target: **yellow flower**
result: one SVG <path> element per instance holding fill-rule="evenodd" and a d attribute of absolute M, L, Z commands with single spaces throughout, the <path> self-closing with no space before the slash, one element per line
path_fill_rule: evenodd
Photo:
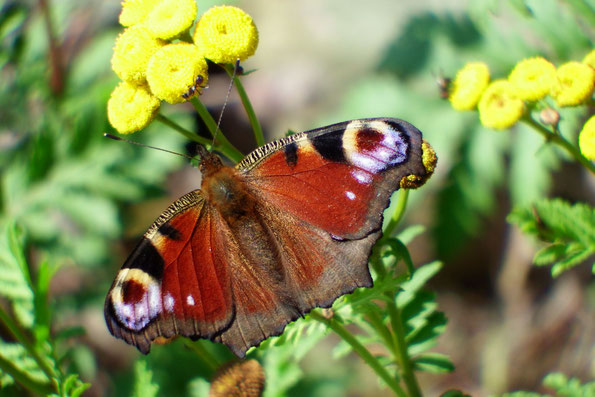
<path fill-rule="evenodd" d="M 552 95 L 559 106 L 575 106 L 580 104 L 590 98 L 593 92 L 595 83 L 595 70 L 586 64 L 572 61 L 559 67 L 557 71 L 557 80 L 554 84 L 552 91 Z"/>
<path fill-rule="evenodd" d="M 452 90 L 450 94 L 449 99 L 453 108 L 460 111 L 471 110 L 476 106 L 483 92 L 487 86 L 490 78 L 488 66 L 484 63 L 480 62 L 472 62 L 466 64 L 463 68 L 459 70 L 452 84 Z"/>
<path fill-rule="evenodd" d="M 583 63 L 589 65 L 591 68 L 595 69 L 595 49 L 593 50 L 591 50 L 584 58 L 582 62 Z"/>
<path fill-rule="evenodd" d="M 556 78 L 556 69 L 554 65 L 542 57 L 534 57 L 520 61 L 513 69 L 508 78 L 509 82 L 513 85 L 517 95 L 520 99 L 530 101 L 535 101 L 544 97 L 549 93 Z"/>
<path fill-rule="evenodd" d="M 197 47 L 192 44 L 179 42 L 181 43 L 170 44 L 163 47 L 152 57 L 147 68 L 147 79 L 152 93 L 159 98 L 173 104 L 182 102 L 186 99 L 184 96 L 193 86 L 199 94 L 202 85 L 207 84 L 207 63 Z M 200 83 L 197 88 L 197 79 Z"/>
<path fill-rule="evenodd" d="M 107 113 L 109 122 L 119 133 L 126 134 L 132 133 L 145 127 L 150 123 L 160 107 L 160 101 L 154 96 L 149 91 L 145 85 L 137 85 L 123 81 L 113 91 L 107 104 Z"/>
<path fill-rule="evenodd" d="M 579 147 L 582 154 L 587 158 L 595 162 L 595 116 L 591 116 L 584 125 L 579 135 Z"/>
<path fill-rule="evenodd" d="M 206 58 L 216 63 L 234 63 L 237 59 L 244 60 L 254 54 L 258 44 L 258 31 L 251 17 L 242 10 L 232 6 L 222 6 L 209 9 L 199 20 L 193 36 L 194 41 L 204 54 Z"/>
<path fill-rule="evenodd" d="M 149 13 L 160 0 L 125 0 L 122 4 L 122 10 L 119 16 L 119 20 L 120 24 L 127 27 L 143 22 Z"/>
<path fill-rule="evenodd" d="M 496 129 L 505 129 L 510 127 L 518 121 L 523 114 L 524 104 L 522 100 L 518 98 L 514 89 L 509 81 L 502 79 L 491 83 L 482 95 L 478 105 L 479 114 L 481 123 L 486 127 Z"/>
<path fill-rule="evenodd" d="M 145 71 L 151 56 L 165 44 L 162 40 L 151 37 L 149 33 L 143 25 L 135 25 L 125 30 L 117 39 L 114 48 L 114 52 L 111 60 L 112 68 L 117 75 L 123 80 L 140 84 L 145 81 Z"/>
<path fill-rule="evenodd" d="M 162 0 L 150 11 L 145 21 L 147 28 L 153 37 L 169 40 L 177 36 L 190 28 L 197 16 L 197 8 L 195 0 Z"/>

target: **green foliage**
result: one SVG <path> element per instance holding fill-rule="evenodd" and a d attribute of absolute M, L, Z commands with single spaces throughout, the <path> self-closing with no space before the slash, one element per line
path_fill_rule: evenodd
<path fill-rule="evenodd" d="M 549 389 L 553 390 L 553 394 L 545 394 L 523 391 L 517 391 L 500 395 L 500 397 L 549 397 L 553 396 L 566 397 L 585 397 L 595 395 L 595 381 L 593 381 L 582 384 L 578 378 L 569 378 L 565 375 L 561 373 L 549 373 L 543 380 L 543 386 Z"/>
<path fill-rule="evenodd" d="M 159 385 L 153 382 L 153 376 L 152 371 L 149 370 L 146 362 L 142 360 L 137 360 L 134 366 L 135 381 L 134 386 L 133 397 L 154 397 L 158 395 L 159 389 Z"/>
<path fill-rule="evenodd" d="M 563 272 L 585 261 L 595 253 L 595 209 L 587 204 L 579 203 L 572 205 L 560 199 L 540 200 L 530 207 L 516 207 L 508 217 L 509 222 L 516 224 L 524 233 L 535 237 L 548 244 L 536 253 L 534 259 L 535 264 L 539 266 L 553 265 L 551 271 L 553 276 L 557 276 Z M 595 265 L 592 270 L 595 274 Z"/>
<path fill-rule="evenodd" d="M 2 282 L 12 287 L 4 289 L 2 294 L 9 302 L 15 314 L 15 320 L 0 307 L 0 320 L 9 332 L 12 339 L 0 340 L 0 387 L 13 385 L 16 381 L 20 386 L 40 394 L 61 397 L 77 397 L 91 385 L 79 380 L 78 374 L 63 372 L 60 366 L 62 350 L 50 335 L 51 314 L 48 299 L 49 284 L 54 270 L 46 262 L 42 262 L 37 273 L 33 275 L 23 253 L 24 238 L 14 225 L 7 225 L 0 236 L 0 253 L 2 253 Z"/>

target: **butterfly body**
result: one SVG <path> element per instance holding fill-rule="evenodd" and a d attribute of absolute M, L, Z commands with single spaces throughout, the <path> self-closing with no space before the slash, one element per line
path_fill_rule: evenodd
<path fill-rule="evenodd" d="M 391 193 L 400 187 L 420 186 L 432 172 L 424 162 L 424 146 L 419 130 L 402 120 L 388 118 L 356 120 L 296 134 L 258 148 L 234 167 L 225 167 L 216 155 L 203 151 L 200 166 L 203 178 L 200 189 L 186 194 L 171 205 L 147 231 L 118 274 L 106 299 L 105 314 L 108 327 L 113 334 L 147 353 L 153 340 L 160 336 L 184 335 L 193 338 L 207 338 L 226 344 L 238 356 L 243 357 L 247 349 L 270 336 L 280 334 L 286 325 L 316 307 L 329 307 L 335 299 L 358 288 L 372 285 L 367 263 L 372 247 L 381 235 L 382 212 L 388 205 Z"/>

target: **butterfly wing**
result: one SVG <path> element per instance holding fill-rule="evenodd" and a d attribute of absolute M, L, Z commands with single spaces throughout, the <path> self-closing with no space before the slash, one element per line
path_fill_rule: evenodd
<path fill-rule="evenodd" d="M 149 229 L 122 267 L 109 291 L 105 304 L 105 317 L 110 333 L 136 346 L 143 354 L 149 351 L 151 342 L 159 336 L 169 337 L 177 335 L 212 337 L 230 324 L 234 316 L 230 285 L 231 274 L 227 265 L 228 259 L 225 254 L 226 236 L 220 232 L 216 215 L 207 206 L 201 192 L 197 190 L 187 194 L 172 204 Z"/>
<path fill-rule="evenodd" d="M 245 252 L 254 253 L 245 271 L 257 264 L 267 269 L 267 274 L 273 274 L 282 294 L 276 293 L 277 304 L 284 307 L 283 314 L 270 319 L 266 312 L 247 307 L 258 287 L 241 282 L 239 276 L 233 288 L 236 319 L 215 340 L 225 343 L 238 355 L 243 356 L 246 350 L 269 336 L 281 333 L 287 323 L 317 307 L 329 307 L 336 298 L 363 286 L 370 287 L 372 283 L 367 264 L 372 247 L 381 235 L 382 212 L 388 205 L 390 196 L 401 184 L 402 179 L 423 181 L 430 173 L 423 164 L 421 132 L 408 123 L 394 119 L 371 119 L 347 122 L 295 135 L 257 149 L 236 167 L 241 173 L 254 204 L 249 222 L 235 227 L 235 236 L 247 235 L 239 240 Z"/>
<path fill-rule="evenodd" d="M 382 221 L 382 212 L 388 206 L 390 195 L 409 179 L 423 180 L 431 174 L 424 166 L 422 158 L 422 133 L 411 124 L 397 118 L 355 120 L 297 134 L 258 149 L 236 166 L 246 175 L 247 182 L 259 202 L 268 202 L 310 224 L 328 232 L 336 239 L 360 239 L 379 229 Z"/>
<path fill-rule="evenodd" d="M 241 221 L 231 222 L 222 215 L 221 211 L 206 201 L 201 191 L 197 190 L 182 197 L 171 205 L 148 230 L 122 267 L 107 296 L 104 309 L 107 326 L 113 335 L 136 347 L 145 354 L 149 352 L 152 341 L 161 336 L 168 337 L 179 335 L 195 338 L 207 338 L 223 341 L 239 356 L 244 356 L 247 349 L 275 332 L 280 333 L 284 325 L 301 314 L 291 303 L 275 273 L 266 266 L 256 266 L 249 251 L 254 248 L 245 242 L 252 239 L 242 233 L 253 233 L 259 222 L 251 222 L 252 214 Z M 267 265 L 273 261 L 270 252 L 259 259 L 268 259 Z"/>

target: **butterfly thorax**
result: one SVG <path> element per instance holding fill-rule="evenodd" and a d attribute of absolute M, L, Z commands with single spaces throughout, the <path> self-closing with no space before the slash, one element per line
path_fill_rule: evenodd
<path fill-rule="evenodd" d="M 230 224 L 234 224 L 249 213 L 250 213 L 253 207 L 253 201 L 248 193 L 244 182 L 241 176 L 236 169 L 222 165 L 219 169 L 203 175 L 202 190 L 208 203 L 216 208 L 227 221 Z"/>

